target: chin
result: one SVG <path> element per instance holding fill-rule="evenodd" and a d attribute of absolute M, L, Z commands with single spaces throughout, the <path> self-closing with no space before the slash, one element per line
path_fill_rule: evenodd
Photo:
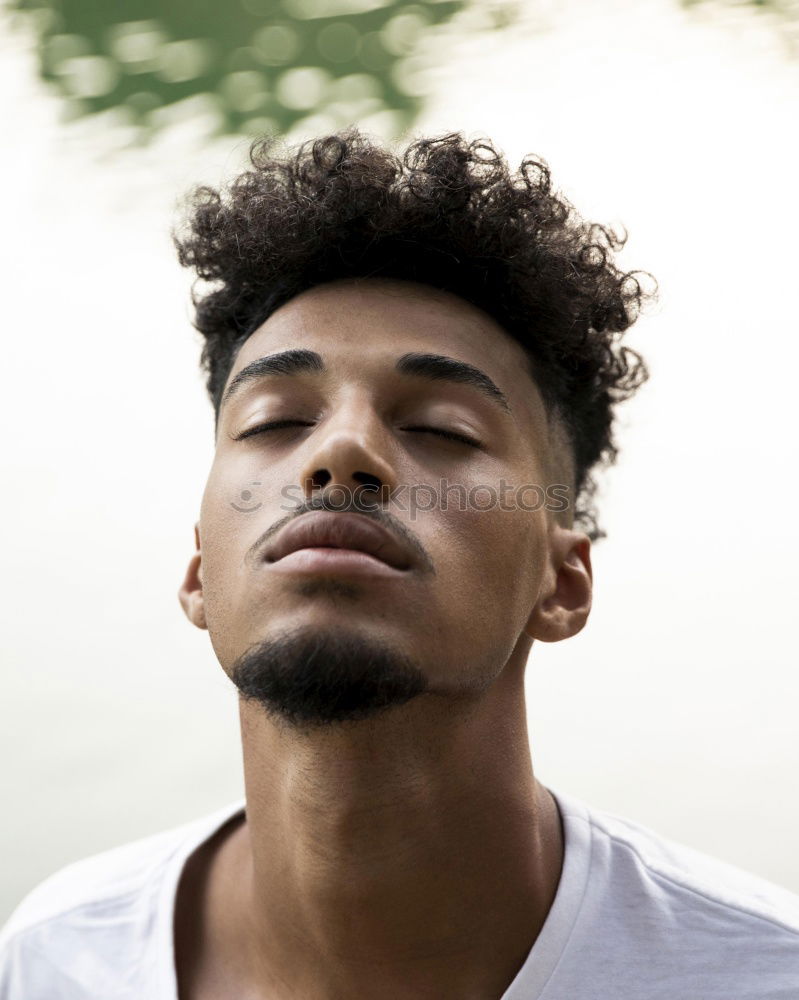
<path fill-rule="evenodd" d="M 381 637 L 341 624 L 321 624 L 317 622 L 312 625 L 298 626 L 262 640 L 250 647 L 231 667 L 230 676 L 243 699 L 259 704 L 269 716 L 295 726 L 325 726 L 371 718 L 420 696 L 428 690 L 427 679 L 418 664 Z"/>

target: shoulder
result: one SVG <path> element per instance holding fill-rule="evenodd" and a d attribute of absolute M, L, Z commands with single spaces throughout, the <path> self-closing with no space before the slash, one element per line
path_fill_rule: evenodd
<path fill-rule="evenodd" d="M 124 976 L 130 980 L 130 995 L 134 997 L 142 970 L 136 966 L 157 929 L 159 910 L 170 903 L 168 883 L 179 876 L 179 869 L 186 856 L 242 805 L 237 803 L 212 814 L 68 864 L 42 881 L 21 900 L 0 932 L 0 996 L 5 1000 L 60 996 L 55 983 L 72 982 L 70 997 L 111 996 L 128 996 L 119 986 Z M 84 993 L 77 988 L 83 979 Z"/>
<path fill-rule="evenodd" d="M 100 910 L 124 900 L 136 898 L 144 887 L 150 883 L 178 845 L 183 842 L 195 824 L 188 823 L 180 826 L 129 842 L 68 864 L 46 878 L 32 889 L 17 906 L 1 932 L 3 941 L 15 935 L 79 909 L 93 908 Z"/>
<path fill-rule="evenodd" d="M 778 885 L 662 835 L 642 824 L 589 806 L 570 797 L 556 795 L 567 831 L 582 858 L 583 889 L 576 938 L 581 957 L 591 968 L 604 968 L 621 982 L 633 984 L 642 996 L 675 996 L 690 985 L 694 995 L 714 1000 L 788 999 L 795 996 L 799 977 L 799 896 Z"/>
<path fill-rule="evenodd" d="M 673 894 L 701 909 L 713 910 L 717 915 L 724 913 L 728 919 L 753 924 L 771 925 L 799 943 L 799 896 L 775 883 L 681 843 L 663 836 L 643 824 L 600 810 L 588 810 L 596 846 L 618 857 L 617 863 L 632 867 L 646 880 L 658 885 L 663 892 Z"/>

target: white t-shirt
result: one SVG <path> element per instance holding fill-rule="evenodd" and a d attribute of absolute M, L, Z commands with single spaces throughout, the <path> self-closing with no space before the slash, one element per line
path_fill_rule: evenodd
<path fill-rule="evenodd" d="M 771 883 L 660 836 L 646 827 L 589 807 L 577 799 L 553 791 L 563 818 L 565 833 L 564 863 L 553 906 L 521 969 L 500 1000 L 799 1000 L 799 897 Z M 21 902 L 0 934 L 0 999 L 5 1000 L 177 1000 L 173 942 L 173 907 L 178 880 L 189 855 L 245 806 L 242 799 L 202 819 L 71 864 L 42 882 Z"/>

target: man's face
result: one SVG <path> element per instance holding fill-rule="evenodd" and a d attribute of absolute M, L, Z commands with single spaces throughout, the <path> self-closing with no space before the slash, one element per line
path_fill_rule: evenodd
<path fill-rule="evenodd" d="M 246 674 L 258 690 L 258 671 L 281 672 L 261 701 L 284 702 L 285 716 L 330 721 L 348 716 L 346 704 L 320 713 L 317 702 L 331 693 L 313 692 L 313 659 L 337 662 L 336 685 L 349 684 L 350 709 L 369 678 L 379 673 L 383 687 L 363 695 L 362 715 L 426 692 L 447 695 L 478 694 L 496 678 L 525 634 L 546 578 L 553 514 L 545 508 L 541 491 L 551 486 L 550 437 L 545 411 L 522 348 L 483 312 L 456 296 L 409 282 L 370 279 L 319 285 L 284 304 L 241 347 L 225 389 L 253 362 L 288 351 L 313 352 L 321 358 L 288 373 L 289 364 L 239 383 L 221 405 L 214 460 L 203 496 L 198 531 L 198 594 L 192 620 L 207 628 L 222 668 L 239 683 Z M 373 529 L 365 544 L 380 558 L 343 551 L 359 526 Z M 456 364 L 408 358 L 413 355 L 434 355 L 470 366 L 488 379 L 468 378 Z M 321 534 L 291 536 L 316 520 Z M 477 446 L 441 435 L 440 430 L 472 438 Z M 281 421 L 282 427 L 257 431 L 264 423 Z"/>

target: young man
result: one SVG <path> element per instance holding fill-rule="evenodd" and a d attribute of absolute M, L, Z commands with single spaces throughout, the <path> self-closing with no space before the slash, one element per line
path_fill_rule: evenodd
<path fill-rule="evenodd" d="M 195 195 L 188 231 L 176 239 L 181 261 L 215 285 L 195 299 L 208 389 L 216 415 L 216 450 L 195 530 L 196 548 L 178 595 L 189 621 L 208 632 L 219 662 L 239 690 L 246 798 L 194 823 L 79 862 L 49 878 L 22 902 L 3 932 L 0 982 L 4 1000 L 151 998 L 155 1000 L 628 1000 L 792 1000 L 799 995 L 799 899 L 786 891 L 543 786 L 533 774 L 526 725 L 523 674 L 533 643 L 569 639 L 585 625 L 591 605 L 591 542 L 600 536 L 592 503 L 592 469 L 613 459 L 612 409 L 647 378 L 642 359 L 618 343 L 646 293 L 613 263 L 622 238 L 582 221 L 552 189 L 546 165 L 530 157 L 514 175 L 493 147 L 455 135 L 415 142 L 399 160 L 351 129 L 277 158 L 267 143 L 253 147 L 251 168 L 225 194 L 202 188 Z"/>

